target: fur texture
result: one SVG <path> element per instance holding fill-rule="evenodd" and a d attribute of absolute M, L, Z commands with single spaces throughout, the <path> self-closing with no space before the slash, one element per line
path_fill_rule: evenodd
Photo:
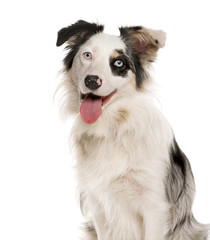
<path fill-rule="evenodd" d="M 78 22 L 59 31 L 58 35 L 57 46 L 61 45 L 65 42 L 68 51 L 64 61 L 63 81 L 57 90 L 62 92 L 62 113 L 66 115 L 75 115 L 76 119 L 71 133 L 77 153 L 77 168 L 78 184 L 80 192 L 81 209 L 87 220 L 84 228 L 85 232 L 84 240 L 207 240 L 210 227 L 199 223 L 193 218 L 192 207 L 195 189 L 194 181 L 189 161 L 177 144 L 172 130 L 168 122 L 162 114 L 156 107 L 146 89 L 150 83 L 148 70 L 151 63 L 155 60 L 158 49 L 165 46 L 165 32 L 152 30 L 137 26 L 120 28 L 120 36 L 113 36 L 103 33 L 103 26 L 82 21 Z M 98 116 L 92 116 L 96 111 Z"/>

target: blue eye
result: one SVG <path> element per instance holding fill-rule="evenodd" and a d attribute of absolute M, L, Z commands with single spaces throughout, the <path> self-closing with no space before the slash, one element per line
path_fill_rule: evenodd
<path fill-rule="evenodd" d="M 114 63 L 114 67 L 115 66 L 119 68 L 123 67 L 124 63 L 123 61 L 118 59 L 118 61 L 117 59 Z"/>
<path fill-rule="evenodd" d="M 84 58 L 88 60 L 91 60 L 92 58 L 92 54 L 90 52 L 87 52 L 83 53 Z"/>

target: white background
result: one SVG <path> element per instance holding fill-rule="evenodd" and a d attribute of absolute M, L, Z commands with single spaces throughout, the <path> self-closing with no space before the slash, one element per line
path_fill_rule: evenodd
<path fill-rule="evenodd" d="M 154 67 L 154 76 L 160 87 L 159 95 L 163 111 L 172 125 L 178 141 L 181 147 L 190 159 L 196 181 L 197 191 L 194 207 L 194 212 L 197 219 L 204 223 L 210 222 L 210 107 L 210 18 L 208 0 L 186 1 L 182 0 L 170 1 L 145 0 L 133 1 L 82 0 L 66 1 L 1 1 L 0 8 L 0 151 L 0 240 L 38 240 L 53 240 L 78 239 L 79 232 L 78 227 L 82 220 L 75 192 L 76 185 L 73 170 L 74 160 L 70 156 L 68 146 L 68 125 L 60 121 L 56 104 L 53 104 L 53 96 L 58 80 L 56 80 L 57 72 L 61 68 L 62 48 L 56 48 L 55 44 L 58 30 L 81 19 L 93 22 L 97 21 L 106 25 L 105 33 L 118 34 L 118 28 L 122 25 L 142 25 L 150 28 L 161 29 L 167 32 L 167 40 L 165 48 L 159 52 L 159 58 Z"/>

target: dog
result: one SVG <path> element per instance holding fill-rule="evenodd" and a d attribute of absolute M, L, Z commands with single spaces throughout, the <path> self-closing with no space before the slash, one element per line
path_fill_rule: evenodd
<path fill-rule="evenodd" d="M 171 126 L 155 104 L 150 89 L 152 83 L 149 73 L 150 65 L 155 61 L 159 48 L 164 48 L 166 35 L 163 31 L 148 29 L 140 26 L 120 27 L 120 36 L 115 36 L 104 33 L 104 26 L 80 20 L 70 26 L 61 29 L 58 33 L 57 46 L 66 45 L 67 53 L 63 61 L 64 65 L 62 81 L 58 89 L 62 92 L 62 113 L 66 115 L 75 116 L 75 121 L 71 133 L 76 153 L 77 161 L 76 165 L 81 209 L 87 220 L 84 229 L 84 240 L 205 240 L 210 239 L 209 234 L 210 225 L 204 225 L 197 222 L 192 213 L 192 207 L 195 190 L 194 180 L 189 161 L 177 143 Z"/>

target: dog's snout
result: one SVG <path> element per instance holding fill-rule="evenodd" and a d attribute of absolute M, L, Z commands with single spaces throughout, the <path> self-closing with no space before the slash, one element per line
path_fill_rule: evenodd
<path fill-rule="evenodd" d="M 95 90 L 99 88 L 99 86 L 100 88 L 102 84 L 102 80 L 96 75 L 87 75 L 84 81 L 85 82 L 85 86 L 91 90 Z"/>

